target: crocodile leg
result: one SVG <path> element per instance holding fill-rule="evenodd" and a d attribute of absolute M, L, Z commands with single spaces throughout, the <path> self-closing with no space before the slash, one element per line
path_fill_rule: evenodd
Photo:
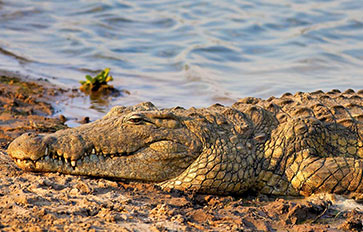
<path fill-rule="evenodd" d="M 246 146 L 239 148 L 244 151 L 244 155 L 237 155 L 238 150 L 232 149 L 226 151 L 223 153 L 218 149 L 224 146 L 221 141 L 218 145 L 207 148 L 182 174 L 174 178 L 159 184 L 163 189 L 175 189 L 184 190 L 214 194 L 242 193 L 254 186 L 255 178 L 255 171 L 253 168 L 253 162 L 252 155 L 246 152 Z"/>
<path fill-rule="evenodd" d="M 290 184 L 299 194 L 307 196 L 316 193 L 329 192 L 327 193 L 346 194 L 355 193 L 356 197 L 363 198 L 363 165 L 362 152 L 363 154 L 362 142 L 358 133 L 350 128 L 335 124 L 325 124 L 318 120 L 310 117 L 299 119 L 293 121 L 291 127 L 294 132 L 294 139 L 287 142 L 288 146 L 288 150 L 292 151 L 289 156 L 290 160 L 284 168 L 286 177 Z M 338 136 L 343 134 L 347 135 L 344 137 Z"/>
<path fill-rule="evenodd" d="M 314 157 L 306 159 L 302 162 L 300 164 L 296 162 L 286 170 L 286 174 L 291 183 L 292 186 L 302 195 L 308 196 L 315 193 L 327 192 L 341 194 L 346 194 L 352 192 L 360 193 L 363 197 L 363 160 L 359 159 L 342 157 L 337 157 L 319 158 Z"/>
<path fill-rule="evenodd" d="M 359 136 L 355 131 L 343 126 L 330 123 L 326 124 L 313 117 L 303 117 L 301 118 L 293 118 L 289 120 L 274 131 L 271 136 L 271 140 L 267 142 L 264 150 L 262 170 L 257 179 L 261 188 L 260 192 L 268 194 L 285 195 L 303 195 L 308 196 L 312 194 L 324 192 L 342 194 L 356 193 L 363 196 L 363 161 L 362 157 L 363 151 L 362 142 Z M 347 136 L 338 136 L 343 134 Z"/>

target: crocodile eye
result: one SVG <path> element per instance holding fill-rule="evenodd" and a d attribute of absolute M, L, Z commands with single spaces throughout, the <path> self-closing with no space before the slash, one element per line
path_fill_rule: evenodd
<path fill-rule="evenodd" d="M 141 124 L 144 120 L 142 116 L 138 115 L 132 115 L 127 121 L 133 124 Z"/>

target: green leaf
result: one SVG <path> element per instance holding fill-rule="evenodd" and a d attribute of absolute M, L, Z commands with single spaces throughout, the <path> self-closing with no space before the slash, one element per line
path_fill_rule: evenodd
<path fill-rule="evenodd" d="M 103 82 L 104 78 L 104 76 L 103 75 L 99 75 L 97 78 L 97 79 L 99 82 Z"/>
<path fill-rule="evenodd" d="M 110 81 L 113 81 L 113 77 L 112 76 L 108 76 L 105 81 L 106 83 Z"/>
<path fill-rule="evenodd" d="M 90 89 L 92 91 L 97 91 L 98 88 L 102 85 L 107 85 L 107 81 L 108 82 L 113 80 L 113 78 L 110 74 L 110 68 L 105 68 L 104 70 L 100 72 L 94 77 L 90 76 L 92 75 L 85 75 L 86 81 L 80 81 L 81 85 L 82 83 L 81 89 L 85 90 L 84 88 Z"/>
<path fill-rule="evenodd" d="M 106 77 L 109 75 L 110 69 L 111 68 L 105 68 L 103 72 L 104 72 L 103 76 Z"/>
<path fill-rule="evenodd" d="M 86 75 L 85 77 L 88 81 L 92 83 L 93 82 L 93 78 L 89 75 Z"/>

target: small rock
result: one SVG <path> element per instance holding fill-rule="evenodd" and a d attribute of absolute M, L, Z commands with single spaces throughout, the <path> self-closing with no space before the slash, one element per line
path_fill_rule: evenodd
<path fill-rule="evenodd" d="M 90 122 L 90 119 L 87 115 L 85 118 L 84 116 L 80 122 L 82 124 L 86 124 Z"/>
<path fill-rule="evenodd" d="M 67 118 L 63 115 L 59 115 L 59 118 L 62 123 L 65 123 L 67 120 Z"/>

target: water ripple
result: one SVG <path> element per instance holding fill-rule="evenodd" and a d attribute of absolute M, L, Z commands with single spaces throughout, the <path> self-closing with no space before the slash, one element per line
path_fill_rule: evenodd
<path fill-rule="evenodd" d="M 62 1 L 30 0 L 2 0 L 0 4 L 0 68 L 45 77 L 58 84 L 77 86 L 80 79 L 91 70 L 96 71 L 109 66 L 115 78 L 114 85 L 119 88 L 125 88 L 131 91 L 131 95 L 116 99 L 109 105 L 122 104 L 132 104 L 142 101 L 153 101 L 162 106 L 182 105 L 187 107 L 192 105 L 205 106 L 219 99 L 223 103 L 230 103 L 240 97 L 250 95 L 264 97 L 271 95 L 279 95 L 283 92 L 306 91 L 318 89 L 343 88 L 363 88 L 363 2 L 348 0 L 278 1 L 256 0 L 251 1 L 163 0 L 118 1 L 114 0 Z"/>

